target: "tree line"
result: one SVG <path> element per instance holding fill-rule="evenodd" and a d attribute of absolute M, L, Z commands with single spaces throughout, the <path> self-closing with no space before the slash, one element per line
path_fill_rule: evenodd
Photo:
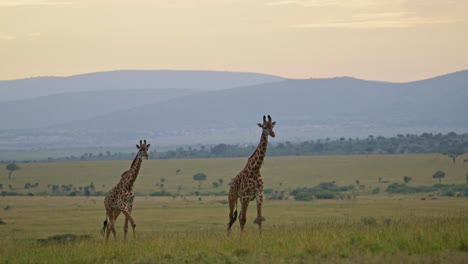
<path fill-rule="evenodd" d="M 439 133 L 435 134 L 431 133 L 398 135 L 393 137 L 374 136 L 370 135 L 366 138 L 346 138 L 332 139 L 328 138 L 298 142 L 292 142 L 288 141 L 279 143 L 271 142 L 268 151 L 268 156 L 299 156 L 322 155 L 360 155 L 383 154 L 407 154 L 430 153 L 441 153 L 447 155 L 455 162 L 457 158 L 468 151 L 468 133 L 458 134 L 454 132 L 444 134 Z M 215 145 L 203 145 L 184 147 L 179 147 L 173 150 L 162 152 L 154 151 L 150 153 L 150 158 L 161 159 L 213 158 L 226 157 L 247 157 L 255 150 L 256 145 L 249 144 L 245 145 L 235 144 L 226 144 L 222 143 Z M 107 151 L 104 153 L 85 153 L 80 156 L 68 156 L 57 158 L 49 158 L 46 160 L 36 160 L 41 162 L 46 161 L 54 162 L 59 161 L 115 160 L 132 159 L 136 153 L 121 153 L 123 152 L 113 153 Z M 4 160 L 0 163 L 10 163 L 19 161 L 6 161 Z"/>

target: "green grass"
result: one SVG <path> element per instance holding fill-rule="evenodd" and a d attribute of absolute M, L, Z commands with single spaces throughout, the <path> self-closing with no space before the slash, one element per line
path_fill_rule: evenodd
<path fill-rule="evenodd" d="M 225 263 L 307 263 L 311 262 L 352 263 L 358 262 L 373 263 L 377 262 L 392 263 L 412 262 L 465 263 L 468 258 L 468 212 L 466 198 L 440 198 L 436 200 L 421 200 L 414 196 L 384 197 L 363 196 L 354 201 L 342 201 L 338 200 L 306 202 L 284 201 L 266 201 L 264 208 L 266 220 L 261 237 L 253 222 L 254 206 L 250 207 L 245 233 L 241 236 L 236 222 L 229 237 L 225 231 L 228 210 L 226 205 L 221 204 L 223 198 L 205 197 L 200 202 L 197 197 L 180 198 L 154 197 L 136 197 L 134 215 L 137 221 L 137 240 L 130 236 L 126 244 L 122 240 L 123 217 L 117 220 L 117 241 L 110 240 L 107 246 L 99 233 L 104 217 L 102 198 L 66 197 L 0 197 L 0 205 L 11 204 L 11 209 L 2 213 L 2 219 L 7 223 L 0 226 L 0 263 Z M 91 239 L 67 243 L 40 244 L 37 240 L 61 234 L 89 235 Z M 362 220 L 367 216 L 376 219 L 373 225 Z"/>
<path fill-rule="evenodd" d="M 468 263 L 468 199 L 464 197 L 440 197 L 431 194 L 401 195 L 390 195 L 383 192 L 388 184 L 395 182 L 401 183 L 404 176 L 413 177 L 412 185 L 431 185 L 438 182 L 431 177 L 436 170 L 447 172 L 443 183 L 465 183 L 468 166 L 462 163 L 454 164 L 443 155 L 425 155 L 339 156 L 315 157 L 267 157 L 262 172 L 266 189 L 287 190 L 303 186 L 312 186 L 322 182 L 336 181 L 338 185 L 354 184 L 357 178 L 365 187 L 354 200 L 315 200 L 311 202 L 300 202 L 292 200 L 274 201 L 266 200 L 262 211 L 266 219 L 262 236 L 252 222 L 255 214 L 255 202 L 250 203 L 245 233 L 240 237 L 238 221 L 234 225 L 232 234 L 227 236 L 225 230 L 228 219 L 227 196 L 188 196 L 198 188 L 192 177 L 197 172 L 205 172 L 209 177 L 203 184 L 202 192 L 228 190 L 227 184 L 245 164 L 246 158 L 232 159 L 153 160 L 144 161 L 139 177 L 135 184 L 135 191 L 144 194 L 160 190 L 155 184 L 164 176 L 167 191 L 176 192 L 179 184 L 185 196 L 163 197 L 136 196 L 133 214 L 137 224 L 137 240 L 132 239 L 131 230 L 128 242 L 123 244 L 123 217 L 117 220 L 117 241 L 112 240 L 106 245 L 100 233 L 105 216 L 102 197 L 10 196 L 0 198 L 0 218 L 5 224 L 0 225 L 0 263 L 317 263 Z M 46 163 L 19 164 L 23 169 L 14 172 L 12 180 L 7 180 L 7 170 L 0 177 L 4 188 L 10 183 L 20 192 L 45 192 L 48 184 L 70 184 L 82 186 L 93 182 L 99 191 L 107 191 L 119 180 L 121 173 L 127 169 L 132 161 L 107 161 L 102 162 Z M 66 234 L 90 237 L 79 241 L 52 243 L 38 242 L 49 237 Z M 27 191 L 21 187 L 27 182 L 40 182 L 39 188 Z M 213 188 L 210 182 L 223 178 L 225 184 L 219 188 Z M 369 195 L 374 187 L 381 187 L 381 194 Z M 183 174 L 175 175 L 177 168 L 182 169 Z M 388 182 L 379 184 L 379 177 Z"/>
<path fill-rule="evenodd" d="M 430 185 L 437 183 L 431 176 L 438 170 L 446 171 L 446 176 L 441 183 L 465 183 L 468 170 L 468 164 L 460 162 L 454 165 L 446 156 L 438 154 L 427 155 L 405 155 L 335 156 L 291 157 L 267 157 L 262 168 L 262 173 L 266 188 L 281 190 L 291 190 L 298 187 L 313 186 L 321 182 L 335 181 L 339 186 L 353 184 L 359 179 L 361 185 L 365 185 L 367 193 L 378 186 L 383 192 L 388 184 L 396 182 L 402 183 L 404 175 L 414 179 L 408 184 L 413 186 Z M 222 159 L 157 160 L 144 160 L 135 187 L 135 192 L 142 194 L 147 194 L 161 190 L 157 185 L 161 178 L 165 178 L 165 190 L 172 193 L 178 193 L 178 186 L 182 187 L 181 194 L 187 195 L 198 190 L 198 185 L 191 176 L 201 171 L 208 176 L 202 185 L 202 192 L 216 192 L 229 190 L 227 184 L 245 165 L 246 158 L 226 158 Z M 131 161 L 122 161 L 67 162 L 53 163 L 35 163 L 17 164 L 22 168 L 13 173 L 11 181 L 7 179 L 8 171 L 4 169 L 0 171 L 0 183 L 6 187 L 9 183 L 19 192 L 26 193 L 31 192 L 35 193 L 46 192 L 48 184 L 72 184 L 77 187 L 87 185 L 93 182 L 98 191 L 106 192 L 118 182 L 122 173 L 129 168 Z M 33 183 L 38 182 L 40 187 L 30 190 L 24 190 L 24 185 L 28 182 Z M 224 185 L 214 189 L 211 183 L 223 179 Z M 176 169 L 182 169 L 182 174 L 176 175 Z M 388 183 L 379 182 L 380 178 Z"/>

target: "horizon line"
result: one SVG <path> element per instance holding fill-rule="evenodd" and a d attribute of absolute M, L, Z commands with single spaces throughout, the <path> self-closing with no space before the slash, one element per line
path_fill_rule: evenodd
<path fill-rule="evenodd" d="M 279 75 L 260 72 L 244 71 L 220 70 L 194 69 L 124 69 L 106 70 L 91 72 L 87 72 L 79 73 L 68 75 L 42 75 L 27 77 L 12 79 L 0 79 L 0 82 L 15 81 L 44 78 L 69 78 L 79 76 L 116 72 L 165 72 L 205 72 L 228 73 L 233 73 L 254 74 L 270 76 L 284 79 L 285 80 L 296 80 L 323 79 L 346 78 L 350 78 L 359 80 L 376 82 L 395 83 L 408 83 L 422 81 L 436 78 L 444 76 L 458 73 L 468 71 L 468 68 L 449 72 L 441 73 L 425 78 L 417 79 L 409 81 L 389 81 L 385 80 L 369 79 L 361 78 L 349 75 L 345 75 L 337 76 L 339 75 L 324 77 L 316 77 L 296 78 L 292 78 L 286 77 Z"/>

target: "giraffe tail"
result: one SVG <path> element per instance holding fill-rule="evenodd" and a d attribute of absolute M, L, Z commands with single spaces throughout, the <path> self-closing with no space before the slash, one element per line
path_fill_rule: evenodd
<path fill-rule="evenodd" d="M 102 236 L 104 236 L 108 223 L 107 219 L 107 215 L 106 218 L 104 222 L 103 223 L 103 227 L 101 233 Z"/>
<path fill-rule="evenodd" d="M 235 221 L 236 221 L 238 213 L 237 210 L 237 199 L 236 201 L 236 209 L 228 225 L 228 230 L 230 230 Z"/>

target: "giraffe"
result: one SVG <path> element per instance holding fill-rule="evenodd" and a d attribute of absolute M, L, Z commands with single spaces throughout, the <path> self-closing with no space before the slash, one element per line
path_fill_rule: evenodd
<path fill-rule="evenodd" d="M 268 114 L 268 121 L 264 115 L 263 118 L 263 124 L 258 123 L 258 125 L 262 130 L 260 142 L 253 154 L 249 157 L 246 165 L 234 179 L 231 185 L 228 196 L 229 204 L 229 215 L 228 232 L 230 231 L 233 224 L 236 220 L 237 216 L 237 203 L 240 199 L 241 207 L 241 211 L 239 218 L 241 232 L 243 232 L 246 221 L 246 214 L 249 203 L 255 199 L 256 199 L 257 213 L 257 217 L 253 223 L 258 224 L 260 233 L 262 231 L 261 227 L 261 223 L 265 220 L 262 216 L 261 211 L 263 200 L 263 182 L 260 171 L 267 149 L 268 141 L 268 136 L 275 137 L 275 133 L 273 129 L 276 123 L 272 121 L 271 116 Z M 236 207 L 236 211 L 234 212 L 234 207 Z"/>
<path fill-rule="evenodd" d="M 124 235 L 124 241 L 126 239 L 128 228 L 128 222 L 130 222 L 133 232 L 133 236 L 135 239 L 135 228 L 136 226 L 135 221 L 131 214 L 133 206 L 134 194 L 133 190 L 133 185 L 138 175 L 143 158 L 149 159 L 148 150 L 151 144 L 146 144 L 146 140 L 140 140 L 140 144 L 135 146 L 139 150 L 134 159 L 129 169 L 122 174 L 120 180 L 115 187 L 114 187 L 109 191 L 104 200 L 104 204 L 106 211 L 106 219 L 104 222 L 104 226 L 102 230 L 102 234 L 106 233 L 106 242 L 108 241 L 110 233 L 112 232 L 115 241 L 116 237 L 115 222 L 120 213 L 125 214 Z"/>

